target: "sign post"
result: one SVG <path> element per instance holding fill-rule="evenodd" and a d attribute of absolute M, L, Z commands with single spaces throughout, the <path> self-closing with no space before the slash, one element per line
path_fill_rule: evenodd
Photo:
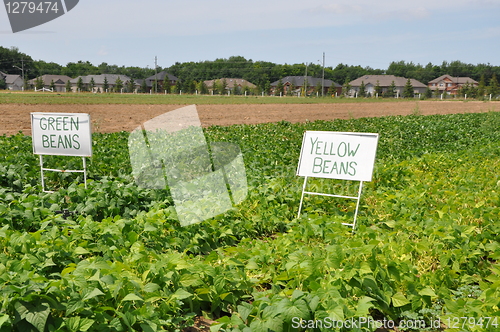
<path fill-rule="evenodd" d="M 42 188 L 43 192 L 52 192 L 45 190 L 45 186 L 44 171 L 75 173 L 83 173 L 84 177 L 85 188 L 87 188 L 87 180 L 86 157 L 92 157 L 92 139 L 90 115 L 81 113 L 36 113 L 31 113 L 33 153 L 39 155 L 40 161 Z M 83 170 L 68 170 L 44 168 L 43 155 L 51 155 L 74 156 L 82 157 Z"/>
<path fill-rule="evenodd" d="M 330 132 L 322 131 L 306 131 L 303 138 L 302 146 L 297 173 L 298 176 L 304 176 L 304 181 L 298 215 L 300 217 L 303 203 L 303 199 L 305 194 L 333 197 L 357 200 L 353 224 L 343 223 L 343 225 L 350 226 L 355 229 L 363 183 L 367 181 L 371 181 L 378 142 L 378 134 L 368 133 Z M 306 191 L 308 177 L 335 179 L 356 181 L 360 182 L 357 196 L 348 196 Z"/>

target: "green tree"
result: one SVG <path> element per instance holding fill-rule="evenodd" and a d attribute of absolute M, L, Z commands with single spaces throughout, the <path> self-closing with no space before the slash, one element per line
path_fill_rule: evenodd
<path fill-rule="evenodd" d="M 342 88 L 343 95 L 346 97 L 348 97 L 350 93 L 350 91 L 352 87 L 350 84 L 350 82 L 347 78 Z"/>
<path fill-rule="evenodd" d="M 495 72 L 489 82 L 488 90 L 488 94 L 490 94 L 493 96 L 491 97 L 496 97 L 500 94 L 500 90 L 499 83 L 497 79 Z"/>
<path fill-rule="evenodd" d="M 165 75 L 164 79 L 162 83 L 162 90 L 167 93 L 167 94 L 171 92 L 171 86 L 170 81 L 168 77 L 168 75 Z"/>
<path fill-rule="evenodd" d="M 200 81 L 197 86 L 197 91 L 198 89 L 199 94 L 207 94 L 209 93 L 209 89 L 204 81 Z"/>
<path fill-rule="evenodd" d="M 103 88 L 103 92 L 106 93 L 108 92 L 109 88 L 109 83 L 106 76 L 104 77 Z"/>
<path fill-rule="evenodd" d="M 406 98 L 413 98 L 414 96 L 414 88 L 411 82 L 410 78 L 408 78 L 406 83 L 404 87 L 403 93 L 403 97 Z"/>
<path fill-rule="evenodd" d="M 88 61 L 78 61 L 77 63 L 73 63 L 71 62 L 66 65 L 67 66 L 62 69 L 63 74 L 72 77 L 91 75 L 99 74 L 99 68 L 93 65 Z"/>
<path fill-rule="evenodd" d="M 268 80 L 264 82 L 264 87 L 263 91 L 265 95 L 269 95 L 271 90 L 271 82 Z"/>
<path fill-rule="evenodd" d="M 275 95 L 284 95 L 284 86 L 282 80 L 282 78 L 280 78 L 277 84 L 275 92 Z"/>
<path fill-rule="evenodd" d="M 383 93 L 382 86 L 381 88 L 380 83 L 378 79 L 376 82 L 376 84 L 374 88 L 374 93 L 379 96 L 382 96 L 382 91 Z"/>
<path fill-rule="evenodd" d="M 196 89 L 196 82 L 193 80 L 186 80 L 182 86 L 182 91 L 188 94 L 192 94 L 195 93 Z"/>
<path fill-rule="evenodd" d="M 225 78 L 223 78 L 220 84 L 220 94 L 226 94 L 227 92 L 227 86 L 228 86 L 227 82 Z"/>
<path fill-rule="evenodd" d="M 364 98 L 366 95 L 366 87 L 364 81 L 362 81 L 360 87 L 359 86 L 358 96 Z"/>
<path fill-rule="evenodd" d="M 3 78 L 3 77 L 0 76 L 0 90 L 5 90 L 7 87 L 6 82 Z"/>
<path fill-rule="evenodd" d="M 304 79 L 304 83 L 302 89 L 302 93 L 305 97 L 306 96 L 308 95 L 309 87 L 309 83 L 307 77 Z"/>
<path fill-rule="evenodd" d="M 433 93 L 435 98 L 439 98 L 441 93 L 439 89 L 438 90 L 437 86 Z"/>
<path fill-rule="evenodd" d="M 178 80 L 175 85 L 174 88 L 174 93 L 180 93 L 182 90 L 182 84 L 180 80 Z"/>
<path fill-rule="evenodd" d="M 466 96 L 470 98 L 471 97 L 471 91 L 472 85 L 468 82 L 467 82 L 461 86 L 458 90 L 458 92 L 457 92 L 459 96 L 464 97 Z"/>
<path fill-rule="evenodd" d="M 211 87 L 213 94 L 220 94 L 221 88 L 220 80 L 216 79 L 217 80 L 214 80 Z"/>
<path fill-rule="evenodd" d="M 37 90 L 40 90 L 44 88 L 44 83 L 41 77 L 40 76 L 36 78 L 35 82 L 35 86 Z"/>
<path fill-rule="evenodd" d="M 335 97 L 335 95 L 337 91 L 335 85 L 336 84 L 332 84 L 328 89 L 327 93 L 329 97 L 330 96 Z"/>
<path fill-rule="evenodd" d="M 60 65 L 52 62 L 48 63 L 42 60 L 37 60 L 39 61 L 33 61 L 33 64 L 35 68 L 34 72 L 36 76 L 49 75 L 58 75 L 62 74 L 63 66 Z"/>
<path fill-rule="evenodd" d="M 314 93 L 319 96 L 323 95 L 322 94 L 322 85 L 321 81 L 318 81 L 315 87 Z"/>
<path fill-rule="evenodd" d="M 56 91 L 56 88 L 54 80 L 51 80 L 51 82 L 49 86 L 49 87 L 52 91 Z"/>
<path fill-rule="evenodd" d="M 90 91 L 93 92 L 94 92 L 95 84 L 96 86 L 94 78 L 92 77 L 91 76 L 90 85 Z"/>
<path fill-rule="evenodd" d="M 80 76 L 77 81 L 77 86 L 78 92 L 83 92 L 84 90 L 84 86 L 82 77 Z"/>
<path fill-rule="evenodd" d="M 143 93 L 147 93 L 148 88 L 147 86 L 146 79 L 143 79 L 142 82 L 140 89 L 140 92 Z"/>
<path fill-rule="evenodd" d="M 135 88 L 135 82 L 133 78 L 132 78 L 127 82 L 126 86 L 127 92 L 132 93 L 134 92 Z"/>
<path fill-rule="evenodd" d="M 65 91 L 69 93 L 70 92 L 72 92 L 72 86 L 70 80 L 68 80 L 65 85 Z"/>
<path fill-rule="evenodd" d="M 26 91 L 34 88 L 33 87 L 30 83 L 29 84 L 28 78 L 26 75 L 24 78 L 23 86 L 23 90 Z"/>
<path fill-rule="evenodd" d="M 486 94 L 486 87 L 485 78 L 484 74 L 482 74 L 480 79 L 479 84 L 477 88 L 477 98 L 482 99 L 483 99 L 485 94 Z"/>
<path fill-rule="evenodd" d="M 232 90 L 234 95 L 241 95 L 242 89 L 239 85 L 235 82 Z"/>
<path fill-rule="evenodd" d="M 288 90 L 287 93 L 291 97 L 296 89 L 296 82 L 294 77 L 290 83 L 289 88 Z"/>
<path fill-rule="evenodd" d="M 390 86 L 389 86 L 387 90 L 384 94 L 384 97 L 391 98 L 395 97 L 396 95 L 396 88 L 395 83 L 396 82 L 392 81 Z"/>
<path fill-rule="evenodd" d="M 425 99 L 429 99 L 432 98 L 432 91 L 429 86 L 427 86 L 425 91 L 424 93 L 424 97 Z"/>
<path fill-rule="evenodd" d="M 124 84 L 121 78 L 119 76 L 115 81 L 115 89 L 114 87 L 115 92 L 121 92 L 122 88 L 123 88 Z"/>

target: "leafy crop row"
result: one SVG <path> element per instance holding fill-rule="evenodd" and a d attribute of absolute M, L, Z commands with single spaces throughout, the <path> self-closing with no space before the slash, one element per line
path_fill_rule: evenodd
<path fill-rule="evenodd" d="M 54 193 L 41 193 L 38 159 L 32 154 L 31 138 L 21 135 L 0 137 L 0 325 L 0 331 L 176 331 L 193 324 L 195 317 L 203 315 L 217 321 L 211 330 L 243 331 L 330 331 L 317 325 L 318 321 L 344 321 L 366 317 L 399 323 L 406 319 L 421 320 L 427 324 L 440 319 L 441 328 L 451 330 L 457 317 L 472 317 L 474 324 L 459 327 L 468 331 L 494 331 L 500 323 L 500 266 L 499 222 L 500 216 L 500 116 L 497 112 L 459 115 L 391 117 L 292 124 L 286 122 L 248 126 L 212 127 L 205 130 L 208 140 L 234 142 L 241 147 L 247 169 L 249 196 L 237 208 L 205 222 L 187 227 L 179 226 L 168 190 L 142 190 L 133 183 L 127 150 L 128 133 L 94 134 L 94 157 L 89 160 L 89 184 L 86 190 L 76 174 L 47 174 L 49 187 L 57 189 Z M 303 217 L 296 219 L 302 181 L 295 174 L 303 130 L 378 132 L 380 136 L 374 180 L 365 185 L 356 234 L 340 223 L 352 219 L 353 203 L 339 199 L 311 196 L 305 200 Z M 80 158 L 46 157 L 47 164 L 54 167 L 79 168 Z M 337 181 L 317 180 L 310 183 L 325 190 L 352 190 L 356 186 Z M 369 326 L 361 326 L 347 331 L 374 331 Z M 66 217 L 61 214 L 64 209 L 75 213 Z M 478 319 L 491 317 L 488 326 Z M 437 330 L 420 327 L 412 330 Z"/>

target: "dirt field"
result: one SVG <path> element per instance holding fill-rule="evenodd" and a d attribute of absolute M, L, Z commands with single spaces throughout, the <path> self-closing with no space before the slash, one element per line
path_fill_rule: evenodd
<path fill-rule="evenodd" d="M 319 120 L 327 120 L 396 115 L 407 115 L 415 113 L 424 115 L 500 111 L 500 102 L 452 101 L 403 101 L 401 102 L 379 102 L 316 104 L 257 104 L 235 105 L 198 105 L 197 109 L 203 126 L 241 124 L 253 124 L 282 121 L 301 122 Z M 0 104 L 0 135 L 6 134 L 11 135 L 20 131 L 29 135 L 31 131 L 30 112 L 41 112 L 90 113 L 94 132 L 106 133 L 120 131 L 130 131 L 146 121 L 166 112 L 182 107 L 182 105 L 43 105 Z"/>

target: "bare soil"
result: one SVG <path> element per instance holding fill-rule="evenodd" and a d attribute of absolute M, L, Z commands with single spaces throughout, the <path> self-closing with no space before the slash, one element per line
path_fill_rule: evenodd
<path fill-rule="evenodd" d="M 419 114 L 424 115 L 500 111 L 500 102 L 458 101 L 402 101 L 400 102 L 371 102 L 349 103 L 307 104 L 255 104 L 233 105 L 198 105 L 197 109 L 203 126 L 242 124 L 257 124 L 285 120 L 293 123 L 320 120 L 328 120 L 383 116 Z M 0 135 L 12 135 L 21 131 L 28 136 L 31 132 L 30 112 L 90 113 L 94 132 L 106 133 L 122 131 L 130 131 L 146 121 L 166 112 L 182 107 L 182 105 L 126 105 L 119 104 L 99 105 L 39 105 L 17 104 L 0 104 Z"/>

